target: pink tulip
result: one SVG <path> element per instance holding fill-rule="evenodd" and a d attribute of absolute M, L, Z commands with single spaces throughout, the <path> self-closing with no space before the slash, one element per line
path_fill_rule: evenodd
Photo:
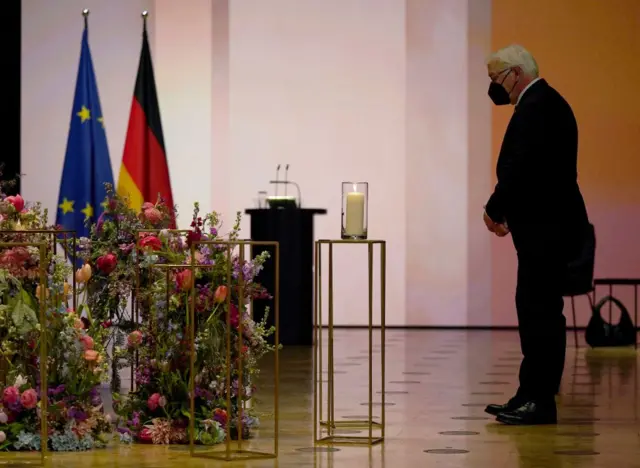
<path fill-rule="evenodd" d="M 228 289 L 226 285 L 222 285 L 218 286 L 214 294 L 214 301 L 218 303 L 220 303 L 224 302 L 227 296 Z"/>
<path fill-rule="evenodd" d="M 183 291 L 188 291 L 192 289 L 194 285 L 194 280 L 192 271 L 188 269 L 185 269 L 176 274 L 176 280 L 178 288 Z"/>
<path fill-rule="evenodd" d="M 21 212 L 24 208 L 25 203 L 24 200 L 22 196 L 18 194 L 19 195 L 12 196 L 8 196 L 5 198 L 5 202 L 6 201 L 14 206 L 16 212 Z"/>

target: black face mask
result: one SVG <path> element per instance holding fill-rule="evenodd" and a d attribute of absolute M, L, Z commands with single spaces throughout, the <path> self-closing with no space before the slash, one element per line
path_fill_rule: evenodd
<path fill-rule="evenodd" d="M 502 85 L 506 79 L 510 74 L 514 70 L 510 70 L 505 76 L 500 83 L 492 81 L 489 86 L 488 93 L 489 96 L 495 105 L 500 106 L 510 104 L 510 94 Z M 517 80 L 515 86 L 517 84 Z"/>

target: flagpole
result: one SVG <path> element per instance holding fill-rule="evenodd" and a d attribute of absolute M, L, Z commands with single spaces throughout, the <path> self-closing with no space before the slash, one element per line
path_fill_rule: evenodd
<path fill-rule="evenodd" d="M 85 28 L 88 28 L 88 17 L 90 13 L 90 10 L 88 9 L 84 9 L 82 12 L 82 14 L 84 18 L 84 24 Z"/>
<path fill-rule="evenodd" d="M 144 10 L 141 15 L 143 19 L 143 31 L 146 31 L 147 24 L 147 20 L 149 15 L 149 12 L 146 10 Z"/>

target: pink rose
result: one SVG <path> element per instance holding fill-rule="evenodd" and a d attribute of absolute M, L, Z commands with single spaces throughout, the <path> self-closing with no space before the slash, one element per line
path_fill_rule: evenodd
<path fill-rule="evenodd" d="M 158 393 L 153 393 L 148 399 L 147 403 L 148 407 L 151 411 L 155 411 L 158 407 L 160 403 L 161 395 Z"/>
<path fill-rule="evenodd" d="M 138 347 L 142 342 L 143 335 L 141 331 L 135 330 L 128 335 L 127 342 L 129 347 L 134 348 Z"/>
<path fill-rule="evenodd" d="M 153 207 L 143 211 L 143 214 L 145 219 L 153 224 L 155 224 L 161 221 L 162 219 L 162 214 L 157 208 Z"/>
<path fill-rule="evenodd" d="M 141 209 L 143 210 L 141 211 L 145 211 L 149 209 L 155 208 L 154 204 L 149 202 L 144 202 Z"/>
<path fill-rule="evenodd" d="M 5 424 L 8 422 L 8 418 L 7 414 L 2 411 L 0 411 L 0 424 Z"/>
<path fill-rule="evenodd" d="M 9 405 L 17 403 L 19 401 L 20 395 L 19 391 L 16 387 L 10 386 L 11 387 L 6 387 L 3 392 L 3 401 L 5 405 Z"/>
<path fill-rule="evenodd" d="M 92 350 L 94 346 L 94 341 L 92 337 L 88 335 L 82 335 L 80 338 L 80 342 L 82 343 L 85 350 Z"/>
<path fill-rule="evenodd" d="M 140 240 L 139 244 L 142 249 L 149 249 L 155 251 L 161 250 L 162 244 L 160 240 L 155 236 L 150 235 L 145 237 Z"/>
<path fill-rule="evenodd" d="M 117 257 L 112 253 L 108 253 L 97 258 L 96 263 L 97 268 L 102 272 L 108 275 L 109 274 L 114 271 L 117 265 Z"/>
<path fill-rule="evenodd" d="M 6 434 L 2 431 L 0 431 L 0 443 L 4 443 L 6 440 Z"/>
<path fill-rule="evenodd" d="M 18 194 L 19 195 L 11 196 L 7 196 L 4 200 L 14 206 L 16 212 L 22 212 L 23 209 L 25 204 L 24 200 L 22 196 Z"/>
<path fill-rule="evenodd" d="M 23 392 L 20 398 L 21 403 L 24 408 L 29 409 L 34 409 L 37 405 L 37 392 L 33 389 L 28 389 Z"/>

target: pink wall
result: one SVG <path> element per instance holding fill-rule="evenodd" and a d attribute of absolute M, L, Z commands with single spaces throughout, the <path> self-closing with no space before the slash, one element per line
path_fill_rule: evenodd
<path fill-rule="evenodd" d="M 489 320 L 488 237 L 478 235 L 478 217 L 488 179 L 489 142 L 469 123 L 473 117 L 488 123 L 488 104 L 469 92 L 485 82 L 482 65 L 491 31 L 485 15 L 469 15 L 468 0 L 440 1 L 375 0 L 375 9 L 370 0 L 273 0 L 266 2 L 193 1 L 188 9 L 170 0 L 151 1 L 152 47 L 170 169 L 177 203 L 184 213 L 179 223 L 186 226 L 192 200 L 223 212 L 229 222 L 235 211 L 254 205 L 257 191 L 267 188 L 277 163 L 291 164 L 290 177 L 302 185 L 304 206 L 327 207 L 330 214 L 317 220 L 317 237 L 337 238 L 340 224 L 340 183 L 344 180 L 367 180 L 370 184 L 370 236 L 387 240 L 387 323 L 393 325 L 447 325 L 484 324 Z M 37 92 L 58 94 L 44 114 L 63 124 L 36 142 L 25 133 L 25 168 L 34 167 L 46 147 L 50 169 L 46 175 L 34 171 L 24 189 L 29 199 L 41 199 L 53 207 L 60 173 L 79 44 L 82 2 L 73 2 L 52 23 L 42 7 L 25 3 L 25 70 L 30 77 L 60 73 L 68 85 L 55 91 L 49 83 L 25 80 L 23 107 L 30 108 Z M 113 0 L 109 16 L 93 3 L 91 41 L 107 122 L 113 121 L 118 134 L 110 139 L 112 160 L 117 174 L 140 43 L 140 5 Z M 366 324 L 366 250 L 346 247 L 336 250 L 336 323 L 350 325 Z M 55 49 L 64 59 L 42 58 L 41 50 L 47 34 L 61 34 L 67 44 Z M 102 32 L 118 27 L 127 18 L 127 40 L 110 49 Z M 116 61 L 120 55 L 128 66 L 104 68 L 103 62 Z M 120 94 L 110 90 L 116 80 Z"/>
<path fill-rule="evenodd" d="M 387 239 L 387 324 L 398 325 L 514 325 L 515 260 L 510 239 L 491 239 L 481 221 L 482 207 L 493 185 L 492 108 L 486 95 L 487 81 L 484 62 L 496 33 L 495 0 L 271 0 L 263 2 L 231 2 L 227 0 L 190 0 L 189 9 L 172 0 L 147 1 L 111 0 L 107 11 L 100 1 L 69 0 L 53 12 L 43 6 L 44 0 L 24 2 L 23 108 L 39 112 L 24 112 L 23 157 L 25 195 L 54 209 L 64 153 L 82 29 L 81 9 L 92 8 L 90 38 L 106 121 L 114 173 L 118 173 L 140 46 L 140 10 L 149 8 L 152 46 L 169 162 L 176 199 L 183 213 L 180 225 L 187 225 L 192 201 L 199 200 L 204 208 L 222 211 L 229 223 L 235 212 L 254 205 L 257 192 L 266 189 L 278 163 L 291 165 L 289 176 L 302 185 L 304 206 L 329 208 L 329 215 L 317 219 L 317 238 L 336 238 L 339 234 L 341 181 L 356 179 L 370 182 L 370 237 Z M 626 219 L 635 215 L 637 204 L 600 203 L 587 193 L 602 238 L 598 269 L 601 274 L 634 274 L 638 252 Z M 366 324 L 366 253 L 364 249 L 336 248 L 336 323 L 346 325 Z M 613 253 L 616 239 L 626 246 L 625 262 Z M 500 32 L 509 22 L 500 18 Z M 38 127 L 38 139 L 29 130 Z"/>
<path fill-rule="evenodd" d="M 612 0 L 605 2 L 594 0 L 517 0 L 493 0 L 492 21 L 492 46 L 496 48 L 512 42 L 522 43 L 535 54 L 543 76 L 564 95 L 573 108 L 579 127 L 579 180 L 598 239 L 596 277 L 640 277 L 640 250 L 637 245 L 640 234 L 640 187 L 637 180 L 640 169 L 640 127 L 637 110 L 640 105 L 640 93 L 625 90 L 618 78 L 612 80 L 611 69 L 619 77 L 640 75 L 640 3 L 636 0 Z M 510 243 L 496 238 L 493 244 L 493 323 L 499 325 L 516 324 L 513 309 L 513 293 L 515 286 L 515 257 Z M 493 143 L 495 156 L 510 114 L 509 109 L 494 109 Z M 577 303 L 577 325 L 586 325 L 590 316 L 588 301 L 581 297 Z M 615 293 L 628 307 L 633 308 L 633 288 L 616 288 Z M 567 303 L 565 314 L 570 318 L 570 309 Z"/>
<path fill-rule="evenodd" d="M 489 0 L 472 2 L 465 0 L 408 0 L 407 7 L 406 165 L 407 235 L 405 247 L 407 253 L 406 276 L 407 312 L 406 323 L 418 325 L 482 325 L 490 321 L 490 275 L 489 238 L 481 228 L 482 203 L 488 189 L 490 155 L 490 107 L 486 97 L 486 74 L 484 70 L 484 59 L 489 52 L 490 34 Z"/>

